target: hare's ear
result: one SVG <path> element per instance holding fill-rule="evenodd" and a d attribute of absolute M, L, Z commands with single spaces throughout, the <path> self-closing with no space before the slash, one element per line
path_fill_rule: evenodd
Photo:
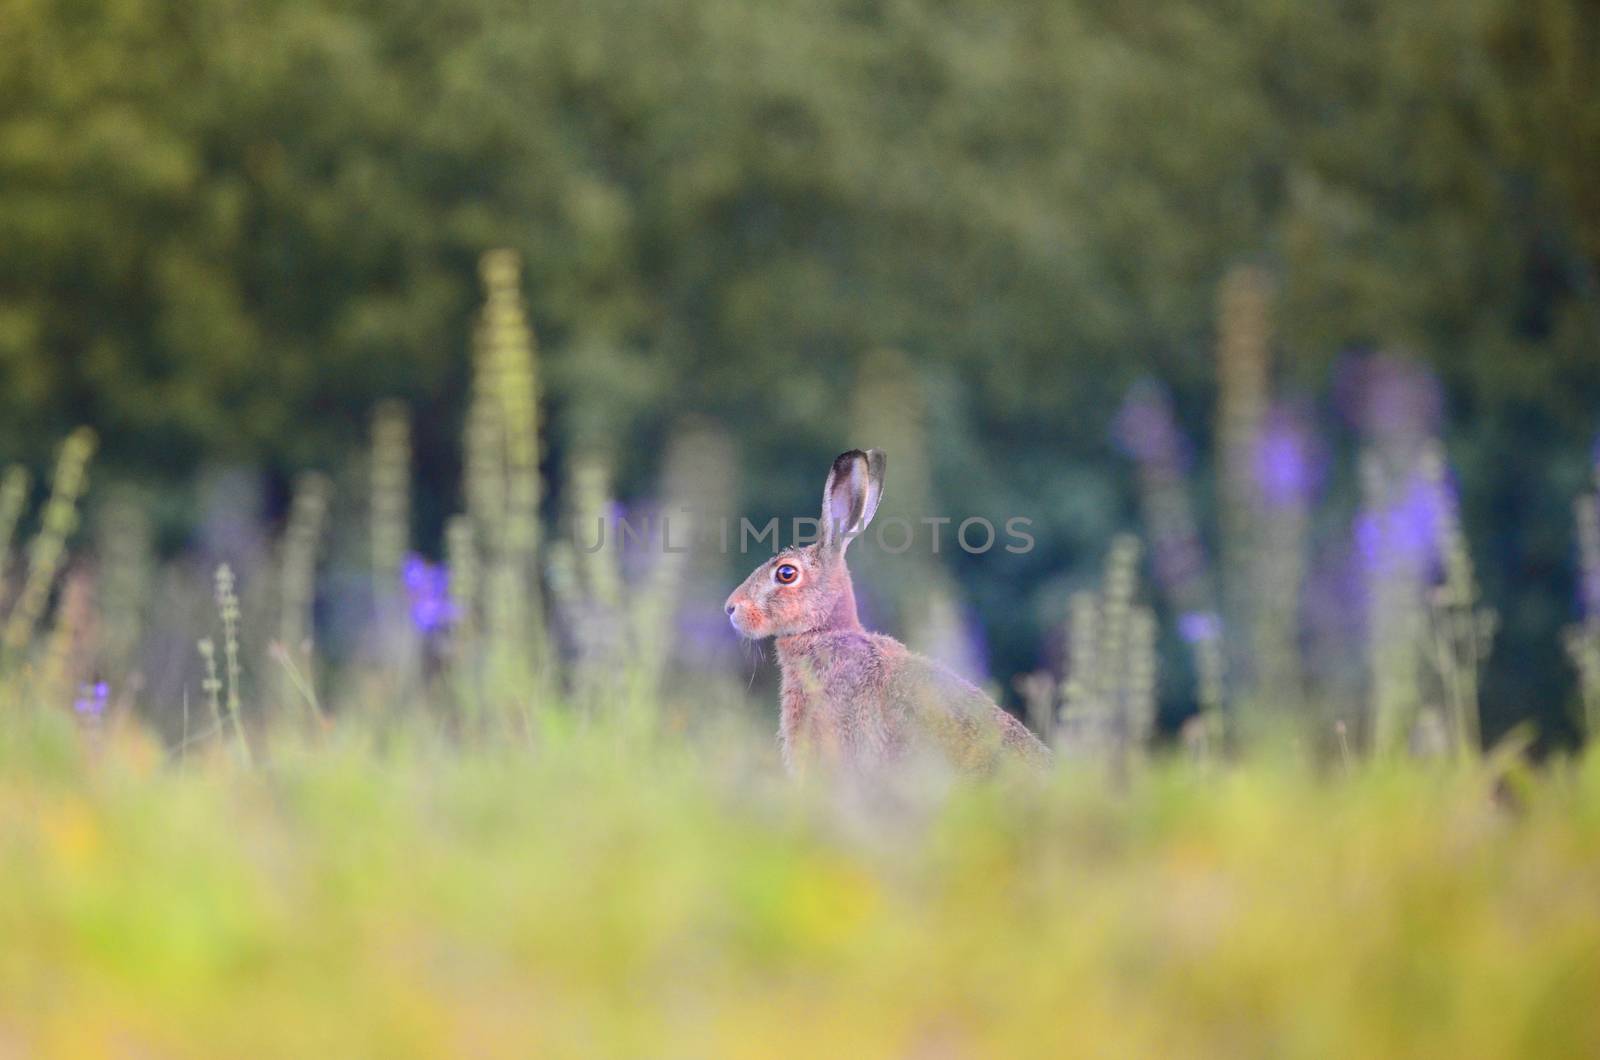
<path fill-rule="evenodd" d="M 882 450 L 872 449 L 867 451 L 853 450 L 841 454 L 834 462 L 825 485 L 822 514 L 821 546 L 824 550 L 842 552 L 851 539 L 863 532 L 872 519 L 880 502 L 887 457 Z"/>

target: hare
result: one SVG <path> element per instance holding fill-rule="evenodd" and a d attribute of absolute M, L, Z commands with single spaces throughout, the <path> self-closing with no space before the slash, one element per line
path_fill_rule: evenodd
<path fill-rule="evenodd" d="M 1051 755 L 1029 730 L 968 682 L 890 637 L 865 631 L 858 618 L 851 577 L 844 558 L 848 544 L 872 521 L 882 494 L 886 458 L 882 450 L 846 451 L 835 460 L 825 483 L 819 539 L 813 544 L 785 549 L 759 566 L 727 599 L 725 609 L 735 630 L 749 639 L 775 638 L 781 673 L 780 743 L 786 768 L 793 774 L 812 764 L 867 772 L 892 763 L 932 757 L 965 772 L 989 772 L 1009 758 L 1045 763 Z"/>

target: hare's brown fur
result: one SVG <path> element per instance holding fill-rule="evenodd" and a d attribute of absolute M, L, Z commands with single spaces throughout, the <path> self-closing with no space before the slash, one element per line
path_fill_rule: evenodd
<path fill-rule="evenodd" d="M 889 637 L 864 631 L 859 621 L 844 552 L 849 540 L 867 526 L 881 496 L 884 459 L 881 451 L 848 451 L 836 460 L 825 490 L 821 537 L 814 545 L 788 549 L 758 567 L 726 601 L 729 616 L 740 633 L 753 638 L 774 636 L 782 675 L 780 738 L 786 765 L 794 772 L 811 763 L 865 770 L 914 758 L 933 757 L 968 772 L 988 772 L 1008 758 L 1047 761 L 1049 753 L 1025 727 L 968 682 Z"/>

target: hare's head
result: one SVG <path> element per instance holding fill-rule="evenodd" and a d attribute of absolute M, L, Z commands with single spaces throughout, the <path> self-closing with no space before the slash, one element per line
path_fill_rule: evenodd
<path fill-rule="evenodd" d="M 757 567 L 726 601 L 726 610 L 735 629 L 745 637 L 755 639 L 856 626 L 853 592 L 844 554 L 850 541 L 864 531 L 876 512 L 881 496 L 886 460 L 882 450 L 850 450 L 836 458 L 826 480 L 818 540 L 806 546 L 787 548 Z"/>

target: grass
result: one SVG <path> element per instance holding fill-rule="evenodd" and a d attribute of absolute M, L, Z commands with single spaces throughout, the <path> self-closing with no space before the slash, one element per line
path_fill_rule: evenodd
<path fill-rule="evenodd" d="M 548 721 L 526 743 L 460 748 L 416 724 L 339 723 L 317 745 L 286 738 L 253 770 L 218 748 L 174 766 L 141 730 L 118 727 L 87 744 L 60 714 L 7 718 L 0 745 L 0 1055 L 281 1056 L 991 1056 L 1056 1054 L 1216 1056 L 1595 1056 L 1600 1047 L 1600 755 L 1531 772 L 1510 760 L 1465 766 L 1370 763 L 1331 777 L 1267 761 L 1219 772 L 1172 760 L 1139 770 L 1116 786 L 1092 770 L 1064 768 L 1048 779 L 865 799 L 782 780 L 766 738 L 736 719 L 679 731 L 642 712 L 632 720 Z"/>

